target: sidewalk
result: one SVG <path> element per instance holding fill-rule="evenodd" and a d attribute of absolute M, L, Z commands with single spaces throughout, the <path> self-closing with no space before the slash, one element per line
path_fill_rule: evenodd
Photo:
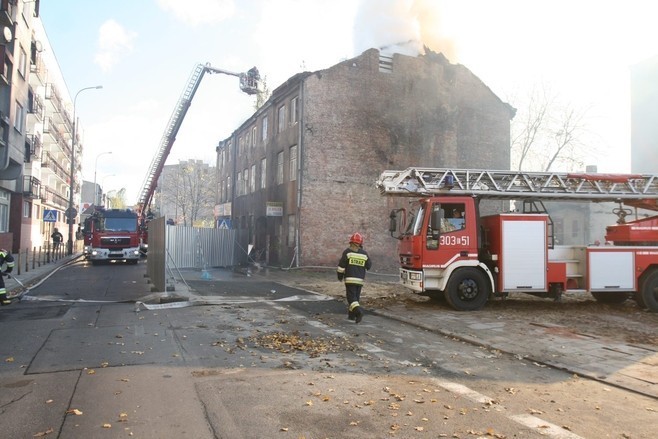
<path fill-rule="evenodd" d="M 539 364 L 553 367 L 652 397 L 658 399 L 658 347 L 646 345 L 621 343 L 589 334 L 574 332 L 568 328 L 560 325 L 507 321 L 483 317 L 476 312 L 442 311 L 440 315 L 418 307 L 411 308 L 403 304 L 396 304 L 369 312 L 400 321 L 470 343 L 510 354 Z"/>

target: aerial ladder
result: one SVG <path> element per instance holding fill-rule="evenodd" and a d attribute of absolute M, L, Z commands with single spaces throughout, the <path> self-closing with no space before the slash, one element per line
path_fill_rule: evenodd
<path fill-rule="evenodd" d="M 517 171 L 439 168 L 418 168 L 413 167 L 400 171 L 383 171 L 376 184 L 383 195 L 412 196 L 459 195 L 495 199 L 587 200 L 603 202 L 619 202 L 652 210 L 658 210 L 658 175 L 580 173 L 532 172 Z"/>
<path fill-rule="evenodd" d="M 160 141 L 160 145 L 153 158 L 144 180 L 138 202 L 138 209 L 143 217 L 147 214 L 156 188 L 158 180 L 168 156 L 175 141 L 180 128 L 202 79 L 206 73 L 219 73 L 238 77 L 240 82 L 240 89 L 249 95 L 257 94 L 260 76 L 256 66 L 244 73 L 237 73 L 213 67 L 207 63 L 195 65 L 184 90 L 178 101 Z"/>
<path fill-rule="evenodd" d="M 621 205 L 657 212 L 658 208 L 658 175 L 537 172 L 495 170 L 411 167 L 403 170 L 386 170 L 375 183 L 383 196 L 417 197 L 417 212 L 407 215 L 406 209 L 394 209 L 390 215 L 390 234 L 400 240 L 398 251 L 402 284 L 418 292 L 440 293 L 456 310 L 478 310 L 492 294 L 505 297 L 512 291 L 557 298 L 566 290 L 590 292 L 598 301 L 622 302 L 632 293 L 640 306 L 658 313 L 658 215 L 637 215 L 633 221 L 626 218 L 633 212 Z M 620 206 L 612 211 L 618 216 L 617 223 L 606 227 L 606 245 L 558 246 L 553 243 L 551 220 L 542 201 L 615 202 Z M 522 210 L 480 217 L 479 200 L 512 200 L 523 203 Z M 446 227 L 455 222 L 459 222 L 460 227 Z M 398 230 L 398 218 L 403 225 Z M 456 212 L 460 219 L 452 219 Z"/>

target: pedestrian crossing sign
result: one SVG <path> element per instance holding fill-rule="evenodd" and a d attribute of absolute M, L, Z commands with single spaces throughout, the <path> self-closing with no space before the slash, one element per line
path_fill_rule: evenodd
<path fill-rule="evenodd" d="M 44 210 L 44 214 L 43 221 L 46 222 L 56 222 L 57 220 L 57 211 L 55 210 Z"/>

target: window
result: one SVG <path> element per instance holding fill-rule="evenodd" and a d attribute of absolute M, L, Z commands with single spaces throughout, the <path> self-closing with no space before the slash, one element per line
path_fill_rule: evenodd
<path fill-rule="evenodd" d="M 289 180 L 292 181 L 296 180 L 297 176 L 297 145 L 294 145 L 290 147 L 289 161 Z"/>
<path fill-rule="evenodd" d="M 251 142 L 250 135 L 250 131 L 247 131 L 245 135 L 245 150 L 251 148 Z"/>
<path fill-rule="evenodd" d="M 250 192 L 255 192 L 256 188 L 256 166 L 254 163 L 251 167 L 249 185 L 250 183 Z"/>
<path fill-rule="evenodd" d="M 242 186 L 241 188 L 242 180 L 242 171 L 238 172 L 236 182 L 236 196 L 238 196 L 242 195 Z"/>
<path fill-rule="evenodd" d="M 8 232 L 9 216 L 9 192 L 0 189 L 0 232 Z"/>
<path fill-rule="evenodd" d="M 267 116 L 264 116 L 262 120 L 262 140 L 265 141 L 267 140 L 267 133 L 268 123 Z"/>
<path fill-rule="evenodd" d="M 220 197 L 219 201 L 222 202 L 226 201 L 225 200 L 225 183 L 224 181 L 220 181 L 220 186 L 219 191 Z"/>
<path fill-rule="evenodd" d="M 239 137 L 238 138 L 238 157 L 242 157 L 244 153 L 244 145 L 242 136 L 241 136 Z"/>
<path fill-rule="evenodd" d="M 23 47 L 20 47 L 19 58 L 18 71 L 24 79 L 25 77 L 26 79 L 27 61 L 27 55 Z"/>
<path fill-rule="evenodd" d="M 230 162 L 231 158 L 232 150 L 232 141 L 228 141 L 227 148 L 227 154 L 226 161 L 227 163 Z"/>
<path fill-rule="evenodd" d="M 282 105 L 278 110 L 278 133 L 282 132 L 285 128 L 285 105 Z"/>
<path fill-rule="evenodd" d="M 291 100 L 290 105 L 290 120 L 291 124 L 295 124 L 297 123 L 299 119 L 298 108 L 298 97 L 296 97 Z"/>
<path fill-rule="evenodd" d="M 277 154 L 277 184 L 282 184 L 283 182 L 283 151 L 282 151 Z"/>
<path fill-rule="evenodd" d="M 231 198 L 232 197 L 231 188 L 231 177 L 227 177 L 226 184 L 226 194 L 227 200 Z"/>
<path fill-rule="evenodd" d="M 16 130 L 22 133 L 23 132 L 24 118 L 24 109 L 22 105 L 20 103 L 16 102 L 16 110 L 15 121 L 14 126 Z"/>
<path fill-rule="evenodd" d="M 267 174 L 266 167 L 266 158 L 262 158 L 264 159 L 261 159 L 261 177 L 260 186 L 261 190 L 266 188 L 266 178 Z"/>
<path fill-rule="evenodd" d="M 31 216 L 31 205 L 29 202 L 25 201 L 23 203 L 23 217 L 26 218 L 30 218 Z"/>
<path fill-rule="evenodd" d="M 288 242 L 288 246 L 290 247 L 294 247 L 295 245 L 295 225 L 296 217 L 293 213 L 293 215 L 288 215 L 288 238 L 287 236 Z"/>
<path fill-rule="evenodd" d="M 248 194 L 249 192 L 250 187 L 249 186 L 249 169 L 244 169 L 243 175 L 243 179 L 244 179 L 242 183 L 243 190 L 243 194 Z"/>
<path fill-rule="evenodd" d="M 253 127 L 252 128 L 252 146 L 255 147 L 257 143 L 257 127 L 255 126 Z"/>
<path fill-rule="evenodd" d="M 573 219 L 572 222 L 572 238 L 575 238 L 579 236 L 580 232 L 580 225 L 578 219 Z"/>

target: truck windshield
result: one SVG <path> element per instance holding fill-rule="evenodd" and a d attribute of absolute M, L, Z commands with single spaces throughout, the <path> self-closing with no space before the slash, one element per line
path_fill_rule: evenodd
<path fill-rule="evenodd" d="M 133 232 L 137 230 L 137 222 L 135 218 L 105 218 L 101 230 L 107 231 L 128 232 Z"/>

